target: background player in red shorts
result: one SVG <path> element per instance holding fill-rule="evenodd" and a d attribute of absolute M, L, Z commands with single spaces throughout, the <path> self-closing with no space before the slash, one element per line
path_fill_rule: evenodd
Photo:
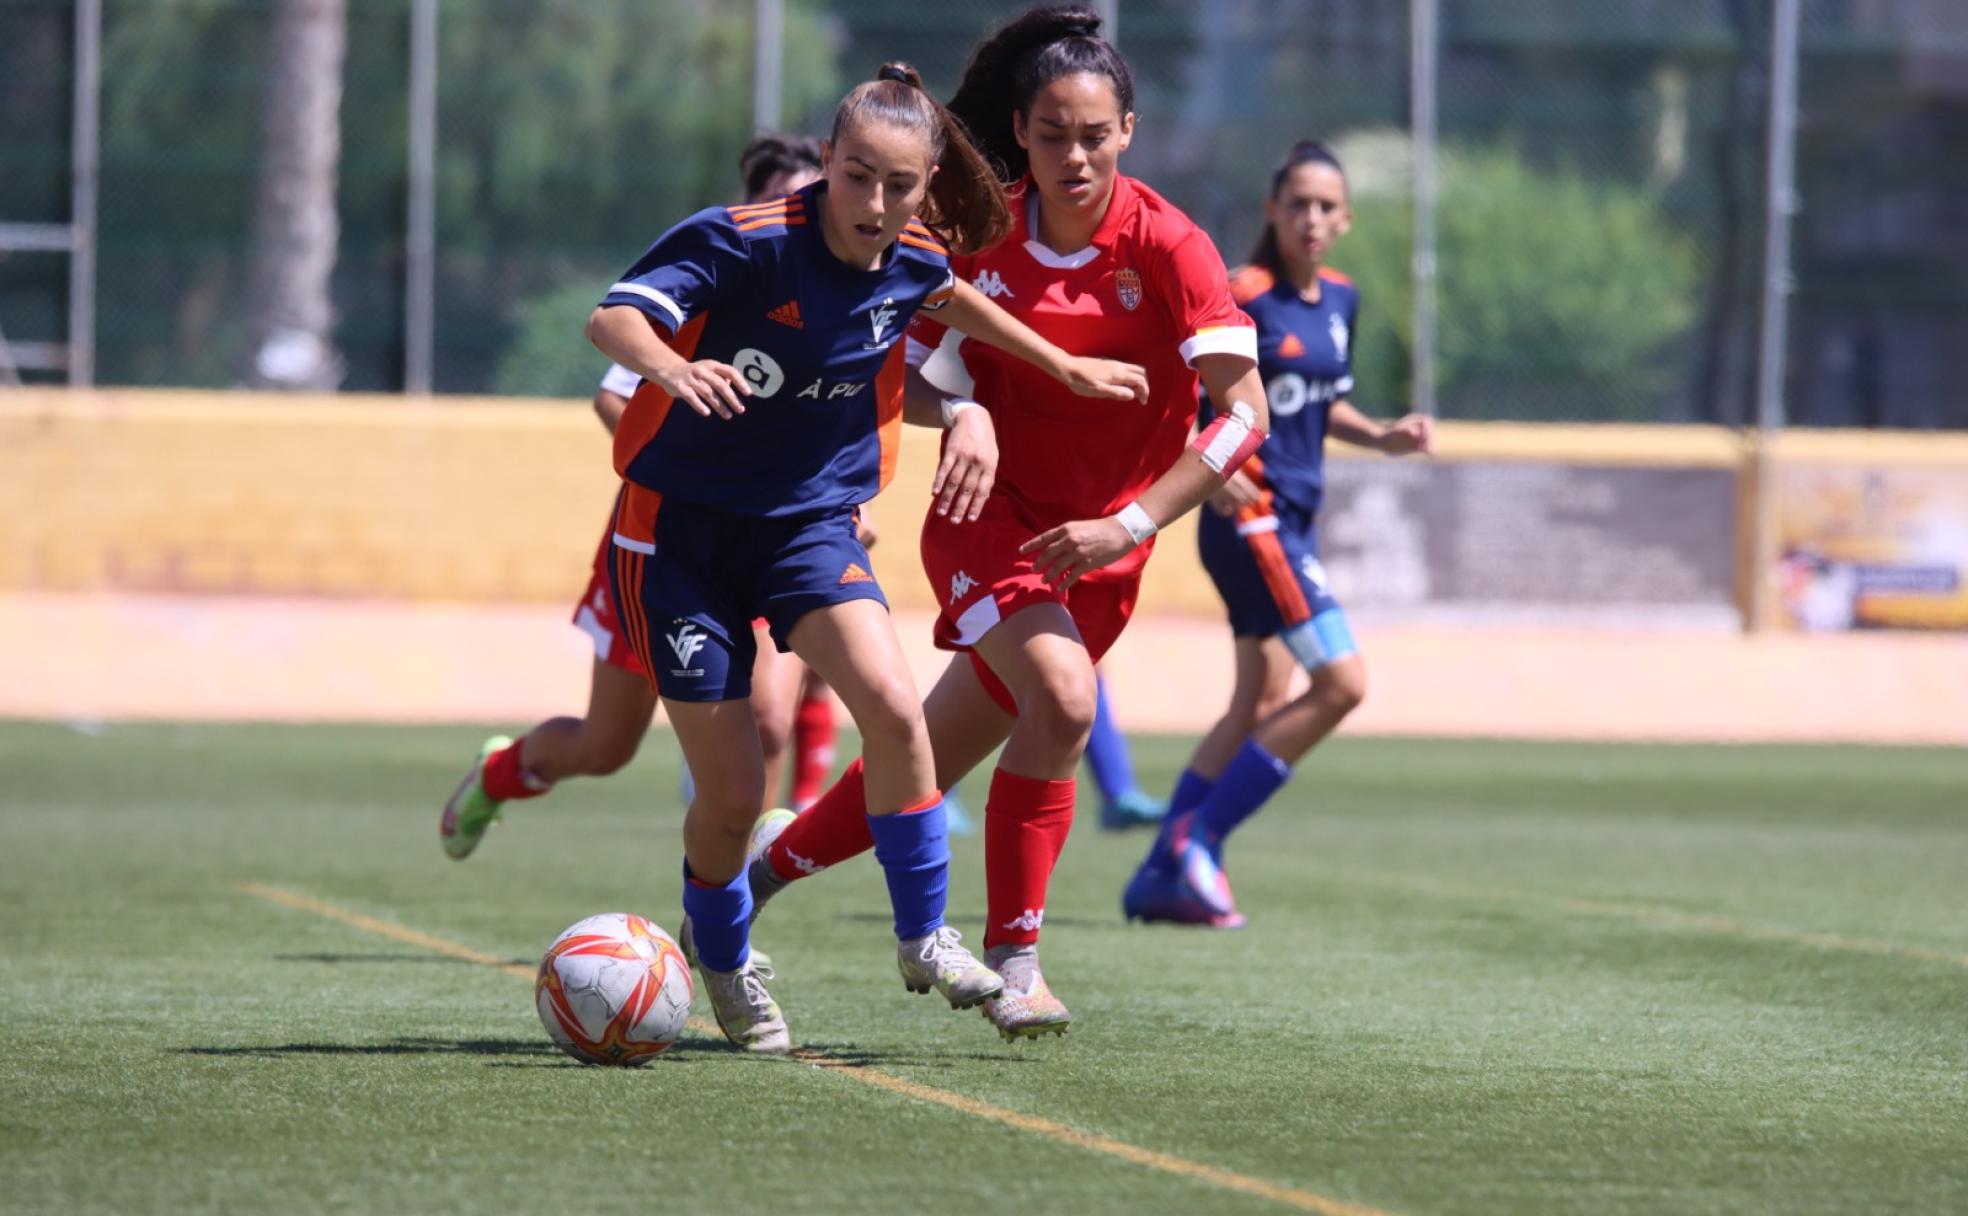
<path fill-rule="evenodd" d="M 1387 424 L 1370 419 L 1351 404 L 1353 335 L 1357 331 L 1358 293 L 1349 279 L 1323 265 L 1332 246 L 1351 226 L 1346 175 L 1325 146 L 1308 141 L 1295 145 L 1272 177 L 1266 228 L 1248 265 L 1232 277 L 1236 298 L 1257 323 L 1260 361 L 1271 407 L 1272 433 L 1257 455 L 1214 498 L 1198 529 L 1202 560 L 1227 608 L 1235 643 L 1236 679 L 1229 708 L 1202 741 L 1176 786 L 1168 821 L 1122 898 L 1127 917 L 1229 928 L 1243 924 L 1222 868 L 1223 842 L 1283 785 L 1295 762 L 1333 731 L 1365 696 L 1365 664 L 1320 564 L 1314 522 L 1323 494 L 1323 446 L 1328 435 L 1392 455 L 1429 452 L 1433 420 L 1417 414 Z M 1291 679 L 1300 667 L 1310 673 L 1310 689 L 1291 699 Z"/>
<path fill-rule="evenodd" d="M 954 259 L 957 273 L 1057 344 L 1144 364 L 1152 391 L 1147 405 L 1077 400 L 980 347 L 919 318 L 912 337 L 932 383 L 955 361 L 993 417 L 1000 454 L 996 481 L 977 523 L 929 517 L 921 539 L 926 570 L 943 606 L 936 641 L 968 654 L 952 662 L 924 705 L 944 788 L 1004 744 L 986 803 L 987 961 L 1006 978 L 1005 993 L 985 1005 L 986 1014 L 1007 1038 L 1062 1031 L 1071 1019 L 1039 971 L 1037 949 L 1049 877 L 1071 825 L 1077 765 L 1096 709 L 1094 662 L 1113 645 L 1134 605 L 1154 531 L 1213 495 L 1262 440 L 1267 413 L 1252 324 L 1231 299 L 1226 270 L 1209 238 L 1175 207 L 1116 169 L 1134 131 L 1131 73 L 1085 8 L 1050 8 L 1018 17 L 975 49 L 952 107 L 1015 188 L 1013 234 L 982 254 Z M 855 766 L 802 817 L 760 829 L 778 833 L 752 864 L 758 897 L 868 847 L 859 769 Z M 1224 414 L 1191 445 L 1199 375 Z"/>
<path fill-rule="evenodd" d="M 607 572 L 612 517 L 598 544 L 592 578 L 573 615 L 574 624 L 591 639 L 595 653 L 587 712 L 581 717 L 556 717 L 535 725 L 517 741 L 502 735 L 487 740 L 477 761 L 446 805 L 440 817 L 440 840 L 447 854 L 459 860 L 471 854 L 508 801 L 538 797 L 566 777 L 611 775 L 632 761 L 653 718 L 658 700 L 634 651 L 621 634 Z M 796 722 L 803 722 L 808 738 L 796 745 L 810 771 L 804 777 L 817 788 L 831 759 L 832 706 L 823 682 L 816 692 L 823 714 L 795 708 L 804 669 L 797 659 L 762 646 L 754 676 L 754 700 L 767 767 L 768 798 L 777 791 L 780 766 Z M 819 178 L 821 163 L 818 140 L 770 133 L 753 138 L 740 155 L 739 168 L 748 203 L 783 197 Z M 592 403 L 598 418 L 611 437 L 642 378 L 616 363 L 603 376 Z"/>

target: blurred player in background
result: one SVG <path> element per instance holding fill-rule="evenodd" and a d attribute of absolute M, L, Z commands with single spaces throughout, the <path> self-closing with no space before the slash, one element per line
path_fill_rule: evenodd
<path fill-rule="evenodd" d="M 573 623 L 591 639 L 595 650 L 588 710 L 583 717 L 557 717 L 538 724 L 517 741 L 503 735 L 487 740 L 480 757 L 447 804 L 440 819 L 440 839 L 448 855 L 460 860 L 472 853 L 507 801 L 537 797 L 566 777 L 611 775 L 634 758 L 656 711 L 657 697 L 638 658 L 621 635 L 607 573 L 612 518 L 598 545 L 591 582 L 576 607 Z M 816 791 L 832 763 L 832 703 L 822 682 L 816 694 L 826 714 L 809 713 L 804 703 L 794 712 L 804 666 L 770 646 L 761 646 L 753 678 L 753 696 L 768 773 L 768 798 L 776 789 L 789 734 L 798 736 L 797 723 L 806 719 L 806 738 L 795 745 L 801 764 L 820 771 L 804 774 Z M 819 179 L 820 142 L 809 137 L 763 134 L 752 140 L 740 155 L 739 168 L 748 203 L 783 197 Z M 603 376 L 592 407 L 611 437 L 641 381 L 636 374 L 616 363 Z"/>
<path fill-rule="evenodd" d="M 1072 1018 L 1040 973 L 1037 946 L 1050 876 L 1071 826 L 1078 764 L 1096 712 L 1095 661 L 1112 645 L 1132 612 L 1153 532 L 1209 498 L 1262 441 L 1267 413 L 1252 324 L 1231 299 L 1225 267 L 1207 235 L 1176 208 L 1117 169 L 1134 129 L 1132 75 L 1088 8 L 1051 7 L 1018 16 L 975 48 L 952 108 L 1014 188 L 1015 227 L 1009 239 L 954 263 L 958 274 L 1056 342 L 1146 365 L 1152 393 L 1146 404 L 1073 398 L 1021 366 L 920 316 L 911 334 L 911 393 L 928 399 L 966 378 L 993 419 L 1000 452 L 997 477 L 977 523 L 930 515 L 921 533 L 925 568 L 944 609 L 935 629 L 938 646 L 960 651 L 925 703 L 939 786 L 946 788 L 1003 744 L 984 812 L 988 891 L 987 962 L 1005 977 L 1005 993 L 985 1003 L 986 1015 L 1007 1039 L 1064 1031 Z M 859 761 L 805 815 L 762 821 L 763 850 L 750 867 L 757 899 L 872 846 Z M 1199 376 L 1225 410 L 1192 445 Z M 978 412 L 977 401 L 957 400 L 951 411 Z"/>
<path fill-rule="evenodd" d="M 1229 709 L 1202 740 L 1175 788 L 1163 829 L 1123 896 L 1127 918 L 1232 927 L 1243 924 L 1222 868 L 1224 843 L 1290 776 L 1291 766 L 1334 730 L 1365 696 L 1365 665 L 1319 561 L 1314 521 L 1323 494 L 1323 448 L 1327 435 L 1394 456 L 1431 451 L 1432 419 L 1414 414 L 1388 424 L 1369 419 L 1352 404 L 1352 337 L 1357 331 L 1358 293 L 1348 278 L 1324 265 L 1333 245 L 1350 228 L 1351 214 L 1346 177 L 1336 157 L 1321 144 L 1304 140 L 1293 147 L 1273 175 L 1266 205 L 1267 225 L 1249 261 L 1231 280 L 1238 302 L 1257 324 L 1260 365 L 1270 403 L 1272 432 L 1259 451 L 1213 498 L 1198 524 L 1201 558 L 1227 609 L 1235 644 L 1235 682 Z M 1294 700 L 1289 691 L 1299 667 L 1310 673 L 1310 689 Z"/>
<path fill-rule="evenodd" d="M 821 180 L 774 203 L 704 210 L 663 234 L 608 292 L 588 322 L 596 348 L 643 378 L 615 435 L 615 466 L 624 478 L 613 527 L 610 575 L 624 633 L 657 689 L 698 787 L 684 819 L 683 949 L 697 964 L 720 1027 L 731 1041 L 756 1052 L 790 1051 L 789 1029 L 749 949 L 748 845 L 764 793 L 763 761 L 749 696 L 756 617 L 768 618 L 771 640 L 823 674 L 847 706 L 864 738 L 867 798 L 862 820 L 888 882 L 902 982 L 914 992 L 940 991 L 954 1009 L 978 1004 L 1002 991 L 1003 979 L 975 959 L 944 921 L 948 860 L 943 804 L 920 701 L 856 527 L 860 507 L 890 480 L 904 410 L 904 331 L 918 310 L 936 308 L 951 328 L 1036 365 L 1073 392 L 1127 399 L 1147 393 L 1140 367 L 1070 357 L 952 275 L 946 238 L 966 253 L 993 244 L 1011 224 L 1001 186 L 955 120 L 922 89 L 913 69 L 891 64 L 840 102 Z M 932 400 L 909 411 L 922 424 L 981 429 L 989 424 Z"/>

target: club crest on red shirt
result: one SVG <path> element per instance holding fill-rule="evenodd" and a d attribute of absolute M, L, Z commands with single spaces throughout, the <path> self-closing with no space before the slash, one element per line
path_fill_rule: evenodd
<path fill-rule="evenodd" d="M 1119 301 L 1127 310 L 1134 311 L 1142 301 L 1142 283 L 1139 274 L 1130 267 L 1116 272 L 1115 285 Z"/>

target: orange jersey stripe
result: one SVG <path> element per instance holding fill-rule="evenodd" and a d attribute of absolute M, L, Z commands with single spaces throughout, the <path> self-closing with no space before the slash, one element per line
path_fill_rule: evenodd
<path fill-rule="evenodd" d="M 726 209 L 733 215 L 749 215 L 767 211 L 803 207 L 804 199 L 797 195 L 793 195 L 754 204 L 735 205 Z"/>
<path fill-rule="evenodd" d="M 898 239 L 900 243 L 921 249 L 944 256 L 948 256 L 948 248 L 939 243 L 935 243 L 918 239 L 905 232 Z"/>
<path fill-rule="evenodd" d="M 743 233 L 776 226 L 790 227 L 803 225 L 807 222 L 803 216 L 796 215 L 770 217 L 737 224 L 737 231 Z"/>
<path fill-rule="evenodd" d="M 1261 267 L 1246 265 L 1230 273 L 1230 282 L 1233 299 L 1240 306 L 1270 291 L 1275 284 L 1275 278 L 1271 272 Z"/>
<path fill-rule="evenodd" d="M 906 371 L 905 344 L 897 343 L 890 351 L 876 379 L 874 396 L 876 408 L 880 451 L 880 471 L 879 488 L 886 489 L 893 476 L 899 454 L 904 398 L 904 387 Z"/>
<path fill-rule="evenodd" d="M 648 380 L 643 380 L 630 400 L 618 425 L 613 448 L 613 460 L 617 475 L 625 477 L 630 464 L 660 429 L 675 400 L 671 395 Z M 685 324 L 670 341 L 672 348 L 686 360 L 693 357 L 709 314 L 704 312 Z"/>
<path fill-rule="evenodd" d="M 1247 538 L 1260 573 L 1279 610 L 1285 626 L 1292 627 L 1312 618 L 1310 608 L 1276 532 L 1272 531 L 1253 534 Z"/>

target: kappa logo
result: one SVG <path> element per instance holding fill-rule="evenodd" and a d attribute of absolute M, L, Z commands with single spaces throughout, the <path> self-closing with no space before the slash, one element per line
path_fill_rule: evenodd
<path fill-rule="evenodd" d="M 869 318 L 873 335 L 868 347 L 873 348 L 884 345 L 884 335 L 888 327 L 893 321 L 897 313 L 893 298 L 885 298 L 882 305 L 871 312 Z"/>
<path fill-rule="evenodd" d="M 973 285 L 978 292 L 988 298 L 995 299 L 1002 297 L 1015 299 L 1014 292 L 1004 282 L 999 272 L 986 269 L 978 272 L 973 281 Z"/>
<path fill-rule="evenodd" d="M 960 570 L 953 577 L 951 581 L 951 603 L 955 604 L 978 584 L 965 572 Z"/>
<path fill-rule="evenodd" d="M 1279 358 L 1297 358 L 1303 356 L 1306 352 L 1306 348 L 1302 340 L 1294 333 L 1288 333 L 1280 344 L 1277 353 Z"/>
<path fill-rule="evenodd" d="M 696 655 L 708 641 L 708 636 L 693 622 L 683 621 L 677 631 L 665 635 L 670 646 L 675 654 L 682 669 L 688 669 Z"/>
<path fill-rule="evenodd" d="M 1346 320 L 1335 312 L 1329 319 L 1329 332 L 1338 358 L 1343 361 L 1347 360 L 1350 341 L 1350 331 Z"/>
<path fill-rule="evenodd" d="M 873 576 L 858 563 L 849 563 L 839 579 L 839 584 L 844 585 L 854 583 L 870 583 L 874 581 Z"/>
<path fill-rule="evenodd" d="M 1027 909 L 1019 916 L 1005 923 L 1002 928 L 1008 931 L 1038 932 L 1041 928 L 1045 912 L 1041 907 L 1040 909 Z"/>
<path fill-rule="evenodd" d="M 804 875 L 817 874 L 828 867 L 795 853 L 788 847 L 784 853 L 797 871 Z"/>
<path fill-rule="evenodd" d="M 1143 296 L 1142 281 L 1139 273 L 1130 267 L 1115 272 L 1115 288 L 1120 302 L 1127 311 L 1135 311 L 1142 301 Z"/>

